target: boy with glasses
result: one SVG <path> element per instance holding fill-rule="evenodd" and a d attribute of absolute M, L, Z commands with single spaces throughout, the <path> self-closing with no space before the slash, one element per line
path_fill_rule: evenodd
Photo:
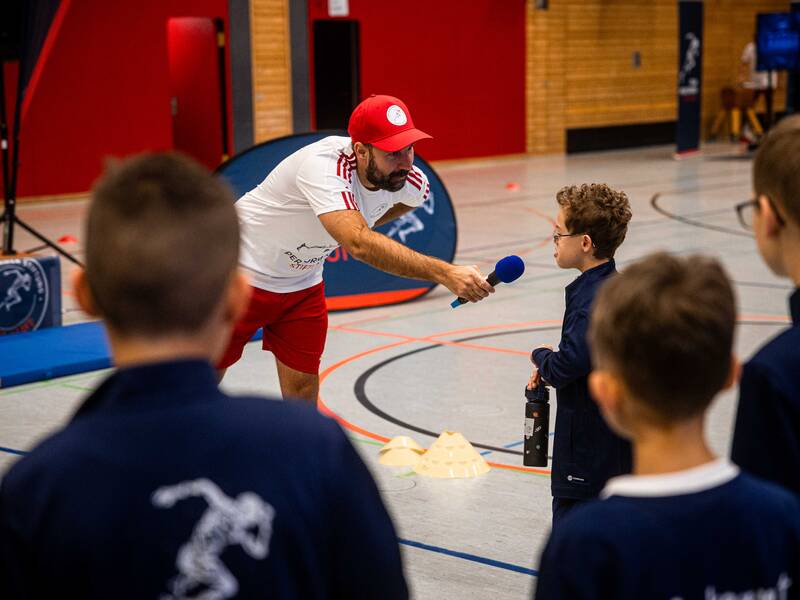
<path fill-rule="evenodd" d="M 796 493 L 800 493 L 800 290 L 795 290 L 789 300 L 793 325 L 759 350 L 743 368 L 740 384 L 740 396 L 732 447 L 732 460 L 747 471 L 785 486 Z M 779 276 L 790 278 L 796 286 L 800 286 L 800 114 L 785 119 L 769 133 L 756 154 L 753 166 L 753 180 L 755 199 L 736 206 L 742 224 L 753 230 L 759 252 L 771 271 Z"/>
<path fill-rule="evenodd" d="M 600 500 L 579 508 L 553 533 L 542 555 L 536 599 L 669 599 L 742 600 L 798 598 L 800 582 L 800 502 L 778 486 L 743 473 L 727 460 L 713 456 L 704 436 L 704 418 L 715 395 L 734 384 L 737 369 L 733 349 L 736 308 L 732 287 L 718 261 L 698 256 L 680 258 L 658 252 L 634 264 L 602 287 L 592 310 L 589 338 L 594 369 L 588 381 L 593 395 L 610 427 L 631 440 L 634 454 L 633 474 L 609 480 Z"/>
<path fill-rule="evenodd" d="M 591 366 L 586 335 L 589 322 L 589 311 L 599 286 L 616 272 L 614 258 L 615 251 L 624 240 L 631 215 L 629 201 L 623 192 L 616 191 L 602 183 L 561 188 L 556 198 L 560 207 L 554 231 L 555 259 L 560 269 L 578 269 L 582 274 L 566 287 L 566 307 L 558 351 L 546 346 L 534 349 L 531 356 L 535 368 L 528 385 L 531 390 L 541 382 L 557 388 L 557 405 L 551 481 L 554 526 L 576 505 L 596 497 L 609 477 L 630 472 L 630 445 L 607 428 L 588 392 L 587 379 Z"/>

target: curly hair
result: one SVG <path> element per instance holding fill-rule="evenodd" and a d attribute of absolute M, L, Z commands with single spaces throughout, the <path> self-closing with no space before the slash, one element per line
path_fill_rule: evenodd
<path fill-rule="evenodd" d="M 602 259 L 613 258 L 616 250 L 625 239 L 628 224 L 632 216 L 628 199 L 624 192 L 614 190 L 605 184 L 584 184 L 564 187 L 558 192 L 556 198 L 559 205 L 564 209 L 566 227 L 570 233 L 586 233 L 591 239 L 595 248 L 594 257 Z"/>

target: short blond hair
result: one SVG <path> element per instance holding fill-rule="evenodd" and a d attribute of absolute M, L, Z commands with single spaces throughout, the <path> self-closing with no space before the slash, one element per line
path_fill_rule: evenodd
<path fill-rule="evenodd" d="M 800 115 L 793 115 L 785 118 L 767 134 L 756 153 L 753 165 L 753 183 L 756 194 L 767 196 L 777 205 L 783 209 L 783 215 L 800 225 Z"/>
<path fill-rule="evenodd" d="M 736 315 L 735 296 L 729 280 L 718 260 L 698 255 L 680 258 L 662 252 L 650 255 L 626 268 L 622 273 L 611 278 L 603 285 L 594 302 L 590 321 L 589 340 L 593 362 L 597 367 L 610 370 L 619 376 L 630 393 L 643 402 L 660 423 L 678 421 L 703 412 L 716 394 L 723 388 L 729 376 Z"/>
<path fill-rule="evenodd" d="M 239 231 L 233 196 L 228 187 L 193 160 L 176 154 L 144 154 L 110 166 L 94 186 L 86 227 L 86 275 L 94 301 L 104 320 L 123 335 L 156 336 L 192 333 L 207 323 L 221 299 L 238 261 Z"/>

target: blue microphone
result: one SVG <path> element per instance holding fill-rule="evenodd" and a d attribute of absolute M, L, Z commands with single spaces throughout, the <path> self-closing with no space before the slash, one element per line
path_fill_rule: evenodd
<path fill-rule="evenodd" d="M 496 263 L 495 270 L 486 278 L 490 285 L 495 286 L 499 283 L 510 283 L 516 280 L 523 274 L 525 267 L 523 260 L 519 256 L 511 255 L 503 258 Z M 455 308 L 468 302 L 466 298 L 459 297 L 451 303 L 451 307 Z"/>

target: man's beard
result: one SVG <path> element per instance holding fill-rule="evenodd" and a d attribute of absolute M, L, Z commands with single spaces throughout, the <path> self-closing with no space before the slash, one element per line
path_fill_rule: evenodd
<path fill-rule="evenodd" d="M 376 188 L 392 192 L 396 192 L 404 187 L 408 170 L 398 170 L 386 175 L 380 173 L 374 160 L 374 155 L 370 149 L 369 162 L 365 174 L 369 183 Z"/>

